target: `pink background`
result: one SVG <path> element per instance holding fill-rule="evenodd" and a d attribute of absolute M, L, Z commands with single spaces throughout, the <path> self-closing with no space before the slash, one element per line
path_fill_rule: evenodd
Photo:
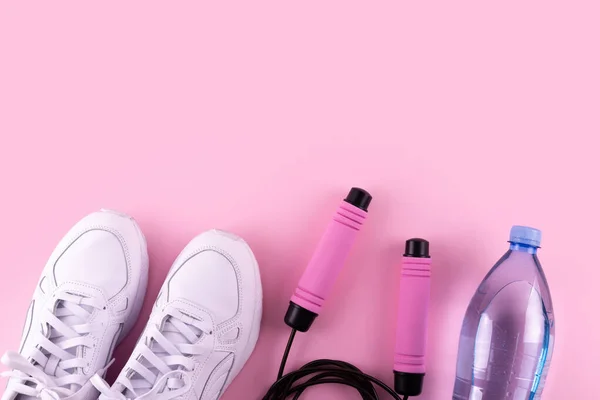
<path fill-rule="evenodd" d="M 508 230 L 514 223 L 531 224 L 545 231 L 540 257 L 552 288 L 557 322 L 556 350 L 544 399 L 597 399 L 598 278 L 597 251 L 600 108 L 600 10 L 597 2 L 403 2 L 213 2 L 0 2 L 0 269 L 1 350 L 16 349 L 29 299 L 42 266 L 62 235 L 83 215 L 104 206 L 135 215 L 148 238 L 152 266 L 144 318 L 174 257 L 195 234 L 214 226 L 244 235 L 258 257 L 263 277 L 265 314 L 260 340 L 252 358 L 223 399 L 259 399 L 274 378 L 288 332 L 282 320 L 288 300 L 327 221 L 351 185 L 364 186 L 374 195 L 370 218 L 333 293 L 311 332 L 298 338 L 290 363 L 293 368 L 315 358 L 342 358 L 391 384 L 398 266 L 404 239 L 421 235 L 431 240 L 434 265 L 427 380 L 422 399 L 439 400 L 451 397 L 459 331 L 464 310 L 480 279 L 505 250 Z M 338 386 L 312 391 L 330 399 L 358 398 Z M 132 334 L 118 352 L 111 376 L 122 366 L 137 337 Z"/>

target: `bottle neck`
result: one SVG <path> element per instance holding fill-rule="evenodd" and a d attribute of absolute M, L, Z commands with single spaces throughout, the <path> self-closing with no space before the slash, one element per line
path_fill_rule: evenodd
<path fill-rule="evenodd" d="M 531 254 L 537 254 L 537 247 L 525 244 L 517 243 L 510 242 L 510 250 L 512 251 L 516 251 L 525 252 Z"/>

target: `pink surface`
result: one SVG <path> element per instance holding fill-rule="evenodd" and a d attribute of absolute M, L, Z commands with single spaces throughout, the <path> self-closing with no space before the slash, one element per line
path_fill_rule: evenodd
<path fill-rule="evenodd" d="M 324 231 L 298 284 L 291 299 L 292 302 L 318 315 L 321 309 L 332 290 L 339 275 L 343 268 L 354 243 L 367 217 L 368 213 L 354 206 L 342 201 L 335 214 Z"/>
<path fill-rule="evenodd" d="M 421 399 L 440 400 L 451 397 L 460 323 L 469 299 L 486 272 L 504 251 L 511 223 L 528 224 L 544 230 L 544 241 L 540 256 L 551 286 L 557 321 L 557 343 L 544 400 L 597 399 L 599 277 L 597 260 L 600 193 L 597 189 L 600 93 L 599 10 L 598 1 L 544 2 L 360 2 L 240 2 L 236 7 L 226 2 L 0 2 L 0 269 L 1 350 L 17 348 L 29 299 L 41 268 L 62 234 L 83 215 L 104 206 L 133 214 L 148 237 L 151 269 L 145 316 L 175 256 L 194 235 L 213 226 L 231 230 L 246 237 L 259 259 L 264 280 L 265 312 L 261 337 L 253 357 L 223 399 L 259 398 L 274 378 L 288 333 L 283 318 L 289 299 L 334 209 L 352 184 L 365 187 L 374 197 L 367 221 L 325 307 L 309 333 L 299 336 L 289 361 L 292 368 L 317 357 L 341 358 L 392 384 L 399 267 L 404 239 L 414 236 L 429 238 L 434 259 L 426 384 Z M 312 391 L 330 399 L 356 398 L 337 386 Z M 111 377 L 123 363 L 136 338 L 132 335 L 119 350 Z"/>

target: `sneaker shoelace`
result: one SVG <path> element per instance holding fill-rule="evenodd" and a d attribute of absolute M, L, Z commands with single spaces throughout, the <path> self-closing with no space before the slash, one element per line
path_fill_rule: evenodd
<path fill-rule="evenodd" d="M 43 309 L 40 321 L 46 331 L 45 335 L 39 335 L 39 342 L 25 356 L 16 352 L 9 351 L 4 354 L 0 361 L 12 370 L 2 373 L 3 377 L 14 378 L 18 380 L 14 387 L 15 392 L 22 395 L 39 398 L 43 400 L 58 400 L 72 395 L 87 383 L 88 379 L 83 372 L 83 368 L 90 367 L 83 357 L 83 349 L 92 348 L 95 344 L 89 334 L 104 329 L 102 323 L 88 323 L 89 319 L 95 310 L 104 308 L 103 303 L 97 298 L 85 297 L 69 293 L 61 293 L 56 295 L 57 302 L 54 310 Z M 95 373 L 103 375 L 108 365 Z"/>
<path fill-rule="evenodd" d="M 124 388 L 121 392 L 115 386 L 111 387 L 98 375 L 92 377 L 91 382 L 101 394 L 100 400 L 130 400 L 135 399 L 170 400 L 182 396 L 190 390 L 191 384 L 189 374 L 194 370 L 195 362 L 191 357 L 204 354 L 207 349 L 199 341 L 203 335 L 212 333 L 210 324 L 192 317 L 177 310 L 172 310 L 167 313 L 162 327 L 156 324 L 150 325 L 147 329 L 145 342 L 140 342 L 135 349 L 139 352 L 138 358 L 129 362 L 127 371 L 119 377 L 117 382 Z"/>

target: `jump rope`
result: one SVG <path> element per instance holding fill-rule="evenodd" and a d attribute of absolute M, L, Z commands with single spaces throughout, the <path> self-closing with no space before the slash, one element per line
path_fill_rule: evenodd
<path fill-rule="evenodd" d="M 368 214 L 368 208 L 372 198 L 367 191 L 353 187 L 335 213 L 319 243 L 292 297 L 284 319 L 286 324 L 292 328 L 282 359 L 276 381 L 264 396 L 262 400 L 298 400 L 307 388 L 328 383 L 345 385 L 356 389 L 364 400 L 379 400 L 376 386 L 397 400 L 406 400 L 421 393 L 425 372 L 425 354 L 430 287 L 431 261 L 429 254 L 429 243 L 423 239 L 411 239 L 407 241 L 402 264 L 394 362 L 394 390 L 378 379 L 363 372 L 352 364 L 342 361 L 321 359 L 310 362 L 295 371 L 284 373 L 288 357 L 297 332 L 307 332 L 318 315 L 327 297 Z"/>

